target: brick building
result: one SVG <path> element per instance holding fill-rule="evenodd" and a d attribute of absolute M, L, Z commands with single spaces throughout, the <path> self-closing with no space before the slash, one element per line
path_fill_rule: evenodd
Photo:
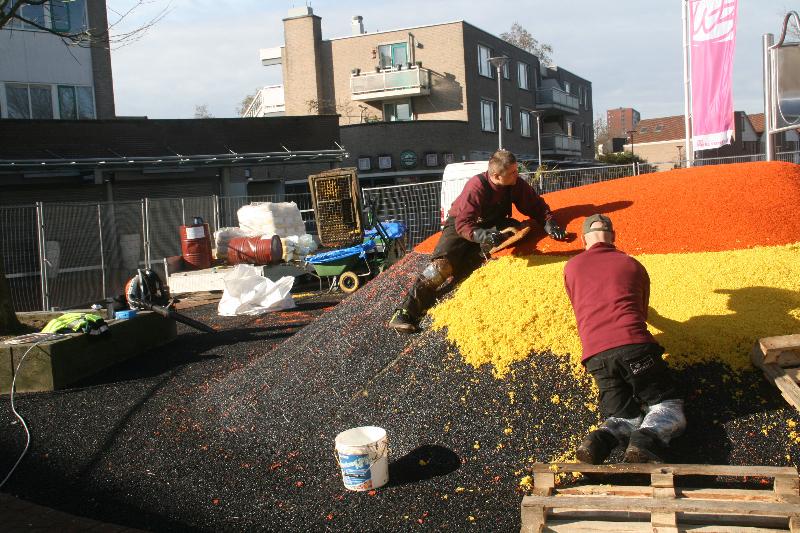
<path fill-rule="evenodd" d="M 608 136 L 611 138 L 619 138 L 628 137 L 627 132 L 631 130 L 635 130 L 640 121 L 640 113 L 632 108 L 621 108 L 607 110 L 607 122 Z"/>
<path fill-rule="evenodd" d="M 490 57 L 504 56 L 510 59 L 502 70 L 503 146 L 517 153 L 521 158 L 535 161 L 538 157 L 536 112 L 541 112 L 541 143 L 543 160 L 577 160 L 593 158 L 593 146 L 591 82 L 559 67 L 541 65 L 537 57 L 464 21 L 459 21 L 365 34 L 361 17 L 353 17 L 353 36 L 322 40 L 321 19 L 310 7 L 292 8 L 284 22 L 284 46 L 261 50 L 262 65 L 282 65 L 286 116 L 331 113 L 340 114 L 341 138 L 351 157 L 344 163 L 359 167 L 359 175 L 368 185 L 438 179 L 448 162 L 486 159 L 498 145 L 498 85 L 496 69 L 488 62 Z"/>
<path fill-rule="evenodd" d="M 0 31 L 0 118 L 33 119 L 103 119 L 115 117 L 114 95 L 110 53 L 108 44 L 94 43 L 90 46 L 68 46 L 57 36 L 12 18 Z M 106 3 L 101 1 L 75 0 L 53 0 L 46 2 L 24 4 L 20 9 L 21 16 L 42 26 L 66 33 L 79 33 L 87 28 L 108 28 Z"/>

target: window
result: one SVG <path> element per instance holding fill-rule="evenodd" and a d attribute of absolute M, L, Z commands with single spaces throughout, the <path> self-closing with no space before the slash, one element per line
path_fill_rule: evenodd
<path fill-rule="evenodd" d="M 382 155 L 378 157 L 379 169 L 385 170 L 392 168 L 392 155 Z"/>
<path fill-rule="evenodd" d="M 495 123 L 496 109 L 496 102 L 488 100 L 481 100 L 481 127 L 482 131 L 495 132 L 497 131 Z"/>
<path fill-rule="evenodd" d="M 512 106 L 507 104 L 504 107 L 504 120 L 505 124 L 504 125 L 505 129 L 509 131 L 513 130 L 512 113 Z"/>
<path fill-rule="evenodd" d="M 71 86 L 65 86 L 59 85 L 58 90 L 59 113 L 60 119 L 95 119 L 93 95 L 91 87 Z"/>
<path fill-rule="evenodd" d="M 436 153 L 426 153 L 425 156 L 426 166 L 429 167 L 436 167 L 439 165 L 438 154 Z"/>
<path fill-rule="evenodd" d="M 654 130 L 655 133 L 661 132 L 663 129 L 663 124 L 659 123 L 660 124 L 657 124 Z"/>
<path fill-rule="evenodd" d="M 489 59 L 492 53 L 491 49 L 487 47 L 482 45 L 478 45 L 478 71 L 480 75 L 491 78 L 493 77 L 492 72 L 492 68 Z"/>
<path fill-rule="evenodd" d="M 408 121 L 413 120 L 410 100 L 402 100 L 400 101 L 385 103 L 383 107 L 384 121 L 390 122 L 397 121 Z"/>
<path fill-rule="evenodd" d="M 517 62 L 518 72 L 518 88 L 528 90 L 529 88 L 529 77 L 528 72 L 529 68 L 528 64 L 521 62 Z"/>
<path fill-rule="evenodd" d="M 378 48 L 381 68 L 389 68 L 396 67 L 399 65 L 403 65 L 408 62 L 407 47 L 407 43 L 394 43 L 392 44 L 380 45 Z"/>
<path fill-rule="evenodd" d="M 503 78 L 509 80 L 510 80 L 510 60 L 504 64 L 502 68 Z"/>
<path fill-rule="evenodd" d="M 443 164 L 447 165 L 455 162 L 455 154 L 453 153 L 446 152 L 442 154 Z"/>
<path fill-rule="evenodd" d="M 6 91 L 8 118 L 25 119 L 52 119 L 53 117 L 51 90 L 50 86 L 46 86 L 22 84 L 6 84 Z"/>
<path fill-rule="evenodd" d="M 526 110 L 522 110 L 520 113 L 520 135 L 523 137 L 531 137 L 531 116 L 530 112 Z"/>
<path fill-rule="evenodd" d="M 571 85 L 569 81 L 565 81 L 564 84 L 564 89 L 566 93 L 571 93 Z"/>
<path fill-rule="evenodd" d="M 86 0 L 51 0 L 36 4 L 23 4 L 16 13 L 21 17 L 35 24 L 26 23 L 16 19 L 9 21 L 7 27 L 14 29 L 24 29 L 35 30 L 39 26 L 52 29 L 59 32 L 78 33 L 87 29 L 86 16 Z"/>
<path fill-rule="evenodd" d="M 371 170 L 371 158 L 369 157 L 359 157 L 358 160 L 358 169 L 363 171 L 367 170 Z"/>
<path fill-rule="evenodd" d="M 566 121 L 566 133 L 568 137 L 573 137 L 575 132 L 574 131 L 574 122 L 572 121 Z"/>

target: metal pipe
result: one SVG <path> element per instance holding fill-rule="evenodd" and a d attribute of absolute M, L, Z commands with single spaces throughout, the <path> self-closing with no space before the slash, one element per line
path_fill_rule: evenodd
<path fill-rule="evenodd" d="M 693 166 L 694 154 L 692 143 L 691 108 L 691 76 L 690 74 L 691 50 L 688 37 L 688 28 L 689 20 L 688 11 L 689 9 L 688 0 L 682 0 L 683 41 L 684 52 L 683 59 L 684 87 L 685 125 L 685 144 L 686 164 L 687 168 Z"/>
<path fill-rule="evenodd" d="M 104 259 L 103 236 L 102 225 L 101 204 L 97 204 L 97 214 L 99 238 L 99 243 L 100 251 L 102 291 L 102 297 L 104 301 L 106 298 L 106 287 L 105 264 Z"/>
<path fill-rule="evenodd" d="M 774 113 L 774 101 L 775 97 L 772 84 L 773 78 L 773 74 L 772 53 L 771 48 L 774 41 L 774 34 L 768 33 L 763 35 L 762 41 L 763 45 L 763 54 L 762 58 L 763 64 L 764 109 L 765 121 L 765 157 L 766 161 L 773 161 L 775 158 L 775 151 L 773 134 L 773 130 L 775 126 Z"/>
<path fill-rule="evenodd" d="M 496 67 L 498 79 L 498 150 L 503 148 L 502 136 L 503 134 L 503 116 L 502 91 L 502 79 L 501 66 L 499 65 Z"/>
<path fill-rule="evenodd" d="M 48 292 L 49 290 L 47 278 L 47 262 L 44 229 L 43 202 L 36 202 L 37 228 L 38 251 L 40 266 L 40 279 L 42 303 L 42 311 L 49 311 L 49 297 Z"/>

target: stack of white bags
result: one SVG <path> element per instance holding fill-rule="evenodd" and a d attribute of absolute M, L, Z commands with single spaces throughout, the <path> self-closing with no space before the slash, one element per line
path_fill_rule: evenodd
<path fill-rule="evenodd" d="M 282 238 L 293 236 L 300 236 L 306 234 L 305 225 L 298 207 L 294 202 L 273 203 L 269 202 L 255 202 L 240 208 L 237 212 L 239 223 L 239 228 L 245 232 L 248 236 L 277 235 Z"/>

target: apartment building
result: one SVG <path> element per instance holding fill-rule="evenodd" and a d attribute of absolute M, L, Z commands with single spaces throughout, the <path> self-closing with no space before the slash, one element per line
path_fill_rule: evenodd
<path fill-rule="evenodd" d="M 632 108 L 621 108 L 607 110 L 607 122 L 608 136 L 611 138 L 620 138 L 628 136 L 627 132 L 636 129 L 641 119 L 639 112 Z"/>
<path fill-rule="evenodd" d="M 94 119 L 113 118 L 115 113 L 110 51 L 105 44 L 82 45 L 67 44 L 57 36 L 17 20 L 13 20 L 0 30 L 0 119 Z M 66 33 L 78 33 L 90 28 L 108 28 L 106 3 L 101 1 L 75 0 L 51 0 L 46 2 L 25 4 L 21 8 L 21 15 L 39 25 Z"/>
<path fill-rule="evenodd" d="M 438 179 L 449 162 L 485 159 L 498 147 L 499 109 L 502 105 L 502 146 L 535 163 L 539 156 L 537 134 L 541 131 L 541 158 L 546 161 L 593 159 L 593 143 L 591 82 L 558 66 L 543 66 L 537 57 L 463 20 L 380 32 L 365 33 L 362 17 L 352 17 L 352 35 L 323 40 L 321 20 L 310 7 L 292 8 L 284 22 L 284 46 L 261 50 L 262 65 L 282 65 L 286 116 L 335 113 L 340 116 L 341 138 L 351 157 L 344 163 L 358 167 L 362 180 L 370 185 Z M 497 71 L 489 59 L 502 56 L 509 59 L 500 72 L 501 95 L 498 91 Z"/>

